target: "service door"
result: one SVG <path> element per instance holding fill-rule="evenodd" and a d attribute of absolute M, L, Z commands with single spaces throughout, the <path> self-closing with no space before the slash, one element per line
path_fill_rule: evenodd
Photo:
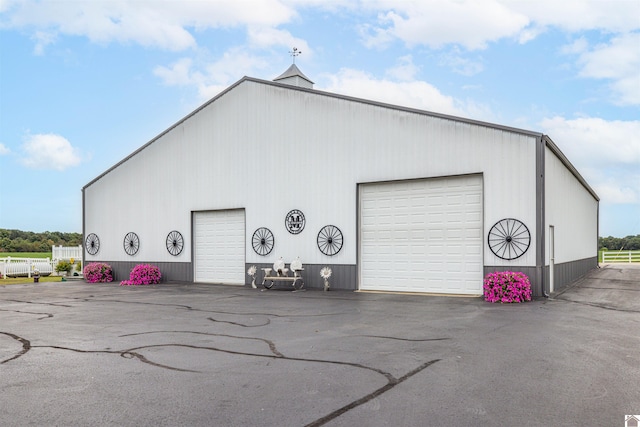
<path fill-rule="evenodd" d="M 482 249 L 483 245 L 482 231 L 483 207 L 482 175 L 462 176 L 394 182 L 363 184 L 359 186 L 360 207 L 359 230 L 360 245 L 359 290 L 439 293 L 477 295 L 482 294 L 483 267 Z"/>
<path fill-rule="evenodd" d="M 217 283 L 239 285 L 245 285 L 245 213 L 243 209 L 230 210 L 195 212 L 193 216 L 194 252 L 194 282 Z"/>

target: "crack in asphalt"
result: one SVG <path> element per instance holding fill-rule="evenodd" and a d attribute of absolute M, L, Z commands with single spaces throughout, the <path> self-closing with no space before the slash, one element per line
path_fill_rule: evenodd
<path fill-rule="evenodd" d="M 169 343 L 140 346 L 122 350 L 84 350 L 68 347 L 52 345 L 31 345 L 29 340 L 8 332 L 0 332 L 22 343 L 23 347 L 21 351 L 14 356 L 0 362 L 0 365 L 19 358 L 33 348 L 45 348 L 69 351 L 84 354 L 117 354 L 126 359 L 136 359 L 141 362 L 153 366 L 175 371 L 195 373 L 201 373 L 198 371 L 180 368 L 157 363 L 142 355 L 139 351 L 154 348 L 176 347 L 220 352 L 228 354 L 301 362 L 328 364 L 346 366 L 367 370 L 380 374 L 387 379 L 387 384 L 306 425 L 306 427 L 316 427 L 321 426 L 351 410 L 368 402 L 386 392 L 442 359 L 434 359 L 424 363 L 399 378 L 395 378 L 392 374 L 381 369 L 353 362 L 285 356 L 279 352 L 272 341 L 260 338 L 236 336 L 232 335 L 186 331 L 151 331 L 147 332 L 121 335 L 120 337 L 159 333 L 188 333 L 227 337 L 248 340 L 257 340 L 267 343 L 273 355 L 261 354 L 237 351 L 208 346 L 200 346 L 187 344 Z M 377 337 L 393 339 L 393 337 Z"/>
<path fill-rule="evenodd" d="M 267 318 L 267 319 L 266 323 L 254 325 L 248 325 L 237 322 L 218 320 L 211 317 L 208 317 L 207 320 L 208 320 L 219 323 L 225 323 L 229 324 L 248 328 L 251 327 L 260 327 L 269 325 L 271 323 L 270 319 Z"/>
<path fill-rule="evenodd" d="M 616 307 L 609 306 L 604 304 L 584 302 L 585 301 L 577 301 L 564 298 L 559 298 L 555 297 L 553 301 L 559 301 L 589 306 L 608 310 L 622 312 L 636 313 L 640 313 L 640 310 L 631 309 L 627 309 Z"/>
<path fill-rule="evenodd" d="M 181 308 L 191 311 L 220 314 L 228 314 L 238 316 L 268 316 L 281 318 L 294 317 L 315 317 L 334 316 L 346 314 L 350 314 L 352 312 L 324 313 L 310 314 L 306 313 L 298 314 L 282 314 L 258 312 L 253 312 L 241 313 L 226 311 L 201 309 L 192 307 L 192 306 L 180 304 L 164 304 L 135 301 L 117 300 L 111 300 L 95 299 L 89 300 L 85 298 L 75 298 L 87 302 L 112 302 L 119 303 L 134 304 Z"/>
<path fill-rule="evenodd" d="M 140 352 L 147 349 L 173 347 L 212 351 L 241 356 L 268 358 L 274 360 L 314 363 L 345 366 L 372 371 L 386 378 L 387 383 L 381 387 L 308 424 L 307 427 L 318 427 L 381 395 L 442 359 L 434 359 L 424 363 L 399 378 L 381 369 L 353 362 L 286 356 L 280 352 L 274 342 L 265 338 L 247 337 L 234 335 L 189 331 L 150 331 L 121 335 L 120 337 L 165 333 L 180 333 L 206 335 L 245 340 L 253 340 L 265 343 L 269 348 L 271 354 L 263 354 L 238 351 L 211 346 L 205 346 L 177 343 L 169 343 L 146 345 L 120 350 L 87 350 L 55 345 L 32 345 L 30 341 L 12 333 L 4 332 L 0 333 L 22 343 L 22 349 L 15 355 L 0 362 L 4 364 L 19 358 L 34 348 L 46 348 L 74 352 L 84 354 L 115 354 L 126 359 L 135 359 L 143 363 L 156 367 L 179 372 L 200 373 L 199 371 L 161 364 L 146 357 Z M 108 302 L 170 307 L 200 312 L 223 314 L 238 316 L 266 316 L 266 323 L 253 325 L 230 321 L 225 321 L 208 317 L 207 320 L 218 323 L 224 323 L 245 328 L 266 326 L 271 323 L 270 317 L 282 318 L 335 316 L 346 313 L 295 314 L 255 313 L 241 313 L 225 311 L 198 309 L 188 305 L 176 304 L 164 304 L 133 301 L 92 299 L 84 298 L 71 298 L 85 302 Z M 364 337 L 405 341 L 410 342 L 423 342 L 447 340 L 451 338 L 432 338 L 418 339 L 372 335 L 359 335 Z M 16 300 L 6 300 L 12 302 L 47 305 L 71 308 L 73 306 L 57 303 L 44 303 Z M 39 313 L 0 309 L 1 311 L 46 315 L 36 320 L 53 317 L 52 313 Z"/>
<path fill-rule="evenodd" d="M 124 358 L 130 359 L 135 358 L 144 363 L 154 366 L 174 371 L 198 373 L 198 371 L 174 367 L 154 362 L 148 359 L 143 355 L 133 350 L 143 349 L 147 347 L 139 347 L 131 349 L 119 350 L 85 350 L 68 347 L 51 345 L 32 345 L 31 348 L 46 348 L 69 351 L 86 354 L 117 354 Z"/>
<path fill-rule="evenodd" d="M 413 342 L 421 342 L 436 341 L 449 340 L 452 338 L 445 337 L 437 338 L 415 339 L 406 338 L 394 337 L 385 336 L 371 335 L 353 335 L 356 336 L 386 339 Z"/>
<path fill-rule="evenodd" d="M 313 422 L 306 425 L 305 427 L 319 427 L 353 409 L 364 404 L 390 390 L 399 384 L 403 382 L 442 359 L 434 359 L 424 363 L 415 369 L 406 374 L 400 378 L 391 380 L 384 386 L 338 409 L 323 417 L 318 419 Z"/>
<path fill-rule="evenodd" d="M 213 333 L 206 332 L 186 331 L 150 331 L 146 332 L 136 333 L 120 335 L 120 337 L 124 337 L 133 336 L 154 334 L 161 333 L 177 333 L 192 334 L 210 336 L 215 336 L 233 338 L 247 340 L 255 340 L 263 342 L 267 344 L 274 355 L 280 357 L 285 357 L 282 353 L 277 350 L 275 343 L 272 341 L 264 338 L 252 337 L 248 337 L 225 334 Z"/>
<path fill-rule="evenodd" d="M 22 303 L 29 304 L 46 305 L 63 307 L 67 307 L 69 308 L 73 306 L 68 305 L 55 303 L 41 302 L 26 301 L 22 300 L 6 299 L 8 300 L 3 300 L 5 301 Z"/>
<path fill-rule="evenodd" d="M 0 361 L 0 364 L 3 364 L 20 357 L 28 352 L 31 348 L 31 344 L 29 340 L 25 339 L 14 334 L 8 332 L 4 332 L 0 331 L 0 335 L 1 334 L 8 336 L 18 341 L 22 344 L 22 349 L 19 353 L 12 357 L 4 360 Z"/>
<path fill-rule="evenodd" d="M 80 300 L 84 302 L 110 302 L 128 304 L 134 304 L 156 306 L 171 307 L 182 308 L 188 310 L 201 311 L 193 308 L 191 306 L 179 304 L 166 304 L 145 302 L 135 301 L 119 300 L 101 299 L 91 299 L 84 298 L 72 298 L 75 299 Z"/>
<path fill-rule="evenodd" d="M 618 290 L 625 291 L 629 291 L 640 292 L 640 288 L 615 288 L 586 286 L 582 286 L 578 289 L 592 289 L 618 291 Z"/>
<path fill-rule="evenodd" d="M 54 315 L 50 313 L 34 312 L 16 310 L 2 309 L 0 309 L 0 311 L 11 312 L 19 313 L 23 314 L 44 315 L 44 316 L 37 319 L 35 320 L 40 320 L 54 317 Z"/>

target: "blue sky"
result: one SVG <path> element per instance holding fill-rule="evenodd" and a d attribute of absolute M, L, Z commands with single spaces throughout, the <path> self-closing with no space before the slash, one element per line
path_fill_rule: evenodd
<path fill-rule="evenodd" d="M 66 1 L 0 0 L 0 228 L 76 232 L 82 231 L 81 187 L 244 75 L 272 81 L 291 64 L 290 50 L 296 46 L 302 53 L 295 62 L 318 89 L 542 132 L 551 137 L 600 196 L 600 235 L 621 237 L 640 233 L 640 0 L 579 1 L 435 0 L 332 0 Z M 186 173 L 166 164 L 167 173 Z"/>

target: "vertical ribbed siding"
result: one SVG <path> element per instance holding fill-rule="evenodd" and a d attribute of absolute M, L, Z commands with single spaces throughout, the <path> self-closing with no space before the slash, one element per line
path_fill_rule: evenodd
<path fill-rule="evenodd" d="M 304 271 L 302 273 L 305 288 L 324 288 L 324 281 L 320 275 L 320 270 L 326 266 L 332 269 L 332 274 L 329 280 L 331 289 L 350 290 L 356 290 L 356 265 L 317 264 L 303 264 Z M 252 266 L 257 266 L 256 283 L 260 288 L 264 277 L 264 272 L 260 269 L 265 268 L 272 268 L 273 264 L 259 263 L 247 263 L 245 272 Z M 279 286 L 291 286 L 291 282 L 275 282 Z M 246 284 L 251 284 L 251 279 L 247 274 L 246 279 Z M 290 265 L 287 262 L 287 267 Z"/>
<path fill-rule="evenodd" d="M 167 282 L 171 281 L 191 283 L 193 280 L 193 267 L 191 263 L 161 262 L 149 262 L 117 261 L 90 261 L 93 262 L 104 262 L 112 266 L 114 282 L 117 282 L 129 279 L 130 272 L 136 265 L 148 263 L 157 266 L 160 270 L 162 277 L 162 282 Z"/>
<path fill-rule="evenodd" d="M 554 265 L 554 292 L 560 292 L 573 282 L 586 274 L 590 271 L 598 267 L 598 260 L 596 255 L 596 257 L 567 262 Z M 545 273 L 546 283 L 549 283 L 549 266 L 545 266 Z M 544 292 L 549 292 L 548 285 Z"/>

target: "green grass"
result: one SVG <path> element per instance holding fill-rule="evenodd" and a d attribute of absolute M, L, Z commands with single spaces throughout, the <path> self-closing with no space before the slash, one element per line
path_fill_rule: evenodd
<path fill-rule="evenodd" d="M 20 277 L 18 278 L 14 278 L 0 279 L 0 286 L 4 285 L 19 284 L 23 284 L 34 283 L 34 278 Z M 55 276 L 46 276 L 44 277 L 40 277 L 39 282 L 61 282 L 63 277 Z"/>
<path fill-rule="evenodd" d="M 51 258 L 52 254 L 51 252 L 0 252 L 0 258 L 12 257 L 13 258 Z"/>

